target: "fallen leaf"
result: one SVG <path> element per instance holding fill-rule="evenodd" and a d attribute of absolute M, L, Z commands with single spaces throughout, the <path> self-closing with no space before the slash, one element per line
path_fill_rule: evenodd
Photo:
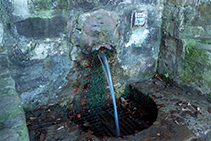
<path fill-rule="evenodd" d="M 165 107 L 165 105 L 164 104 L 160 104 L 156 107 L 159 109 L 163 107 Z"/>
<path fill-rule="evenodd" d="M 81 118 L 81 113 L 77 114 L 77 117 L 78 119 Z"/>
<path fill-rule="evenodd" d="M 86 126 L 90 126 L 89 122 L 85 121 L 84 120 L 83 126 L 88 127 Z"/>
<path fill-rule="evenodd" d="M 170 110 L 170 113 L 173 114 L 179 112 L 175 110 Z"/>
<path fill-rule="evenodd" d="M 157 88 L 160 88 L 161 86 L 162 85 L 158 85 Z"/>
<path fill-rule="evenodd" d="M 157 95 L 152 95 L 151 98 L 153 99 L 157 99 L 159 98 L 155 96 Z"/>
<path fill-rule="evenodd" d="M 155 78 L 160 79 L 158 80 L 163 81 L 159 75 L 157 74 L 155 74 Z"/>
<path fill-rule="evenodd" d="M 26 122 L 26 124 L 27 126 L 31 124 L 31 122 Z"/>
<path fill-rule="evenodd" d="M 86 132 L 92 134 L 93 134 L 93 133 L 90 129 Z"/>
<path fill-rule="evenodd" d="M 85 136 L 88 138 L 92 139 L 93 137 L 94 136 L 90 133 L 85 133 Z"/>
<path fill-rule="evenodd" d="M 152 124 L 155 125 L 160 124 L 158 123 L 160 122 L 156 121 Z"/>
<path fill-rule="evenodd" d="M 56 105 L 56 103 L 52 103 L 52 104 L 47 105 L 47 108 L 51 107 L 55 105 Z"/>
<path fill-rule="evenodd" d="M 167 139 L 171 139 L 168 135 L 164 134 L 160 137 Z"/>
<path fill-rule="evenodd" d="M 42 110 L 44 108 L 39 107 L 37 108 L 35 108 L 34 111 Z"/>
<path fill-rule="evenodd" d="M 138 130 L 135 130 L 133 134 L 135 134 L 139 132 Z"/>
<path fill-rule="evenodd" d="M 55 116 L 47 114 L 46 113 L 46 118 L 50 118 L 55 119 Z"/>
<path fill-rule="evenodd" d="M 32 120 L 36 119 L 36 117 L 29 117 L 30 120 Z"/>
<path fill-rule="evenodd" d="M 83 135 L 78 136 L 76 140 L 78 141 L 83 140 L 86 136 L 86 134 L 81 134 Z"/>
<path fill-rule="evenodd" d="M 60 127 L 55 130 L 58 131 L 66 127 L 62 126 L 60 126 Z"/>
<path fill-rule="evenodd" d="M 179 125 L 179 124 L 175 119 L 175 123 Z"/>
<path fill-rule="evenodd" d="M 70 128 L 68 132 L 70 133 L 74 132 L 74 131 L 79 129 L 80 128 L 76 126 L 71 128 Z"/>
<path fill-rule="evenodd" d="M 156 82 L 152 82 L 157 85 L 159 84 Z"/>
<path fill-rule="evenodd" d="M 146 138 L 142 140 L 140 141 L 152 141 L 152 138 Z"/>
<path fill-rule="evenodd" d="M 51 109 L 47 109 L 46 111 L 47 113 L 51 112 Z"/>

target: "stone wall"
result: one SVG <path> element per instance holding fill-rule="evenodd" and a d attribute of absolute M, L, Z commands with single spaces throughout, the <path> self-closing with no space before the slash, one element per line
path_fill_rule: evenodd
<path fill-rule="evenodd" d="M 176 84 L 183 88 L 187 88 L 192 89 L 199 91 L 204 94 L 209 94 L 211 91 L 211 68 L 211 44 L 211 17 L 210 13 L 211 5 L 211 1 L 207 0 L 165 0 L 164 5 L 163 17 L 162 34 L 162 41 L 160 49 L 159 62 L 158 72 L 164 76 L 168 74 L 168 79 L 173 81 Z"/>
<path fill-rule="evenodd" d="M 143 0 L 145 1 L 135 0 L 83 0 L 68 1 L 60 0 L 20 0 L 2 0 L 0 3 L 2 24 L 0 24 L 0 32 L 4 29 L 4 34 L 1 34 L 1 49 L 7 48 L 8 52 L 8 59 L 12 77 L 15 81 L 16 90 L 20 97 L 25 110 L 29 110 L 38 106 L 66 99 L 72 96 L 77 89 L 78 80 L 80 80 L 82 72 L 86 66 L 86 61 L 83 57 L 85 53 L 83 47 L 87 45 L 80 42 L 81 38 L 85 40 L 84 35 L 89 35 L 90 39 L 95 37 L 86 31 L 93 31 L 100 44 L 104 46 L 107 44 L 111 45 L 116 54 L 113 57 L 113 62 L 110 60 L 112 74 L 116 90 L 123 89 L 126 83 L 144 80 L 152 77 L 156 70 L 160 41 L 161 14 L 163 7 L 161 0 Z M 86 21 L 95 22 L 98 17 L 92 20 L 85 20 L 89 14 L 95 16 L 95 12 L 101 10 L 101 15 L 108 13 L 108 23 L 113 20 L 114 33 L 109 29 L 102 29 L 103 26 L 97 27 L 92 23 L 90 25 L 91 30 L 85 30 L 84 28 Z M 136 28 L 135 26 L 132 13 L 137 11 L 142 12 L 142 19 L 145 23 Z M 105 33 L 101 33 L 97 30 L 107 31 Z M 113 15 L 113 19 L 109 21 L 111 14 Z M 89 37 L 86 42 L 89 43 Z"/>
<path fill-rule="evenodd" d="M 4 41 L 2 40 L 4 32 L 3 28 L 3 24 L 4 23 L 0 22 L 0 46 L 1 44 L 0 51 L 0 110 L 0 139 L 2 140 L 29 141 L 29 140 L 25 119 L 25 115 L 21 102 L 20 98 L 16 91 L 14 79 L 11 77 L 11 73 L 10 69 L 9 71 L 7 50 L 3 44 Z"/>

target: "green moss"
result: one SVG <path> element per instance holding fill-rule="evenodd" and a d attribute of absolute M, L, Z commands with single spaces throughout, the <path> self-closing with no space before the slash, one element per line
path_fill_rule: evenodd
<path fill-rule="evenodd" d="M 151 73 L 150 72 L 142 73 L 140 71 L 141 75 L 143 75 L 145 77 L 151 78 L 155 75 Z"/>
<path fill-rule="evenodd" d="M 131 92 L 130 86 L 127 86 L 124 92 L 125 93 L 122 93 L 121 97 L 125 98 L 129 96 Z"/>
<path fill-rule="evenodd" d="M 95 68 L 90 70 L 89 81 L 89 86 L 87 90 L 86 96 L 87 100 L 87 102 L 90 108 L 95 108 L 102 105 L 105 101 L 106 97 L 104 96 L 106 96 L 105 83 L 106 82 L 105 75 L 101 66 L 101 64 L 100 64 L 95 67 Z"/>
<path fill-rule="evenodd" d="M 17 140 L 24 141 L 29 141 L 28 134 L 28 129 L 26 125 L 24 125 L 22 129 L 21 131 L 20 129 L 19 135 L 19 139 Z"/>
<path fill-rule="evenodd" d="M 179 70 L 180 76 L 182 81 L 186 83 L 191 82 L 197 82 L 204 79 L 202 75 L 204 71 L 204 66 L 208 60 L 209 58 L 209 56 L 205 50 L 200 49 L 196 48 L 200 43 L 198 41 L 194 40 L 187 40 L 185 46 L 185 56 L 181 66 Z"/>
<path fill-rule="evenodd" d="M 4 122 L 8 120 L 9 116 L 12 120 L 12 118 L 16 118 L 15 117 L 23 112 L 19 107 L 16 107 L 14 110 L 10 111 L 9 110 L 3 114 L 1 115 L 0 116 L 0 122 Z"/>
<path fill-rule="evenodd" d="M 33 0 L 31 2 L 31 3 L 34 8 L 35 11 L 47 11 L 52 9 L 52 7 L 51 0 L 35 0 L 37 1 Z"/>
<path fill-rule="evenodd" d="M 68 9 L 70 4 L 70 1 L 66 0 L 60 0 L 59 4 L 59 8 L 64 9 Z"/>

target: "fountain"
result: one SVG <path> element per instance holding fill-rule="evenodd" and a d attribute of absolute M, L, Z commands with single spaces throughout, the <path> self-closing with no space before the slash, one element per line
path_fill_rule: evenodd
<path fill-rule="evenodd" d="M 70 39 L 73 44 L 73 49 L 71 53 L 71 59 L 77 62 L 78 70 L 74 72 L 71 76 L 80 76 L 72 79 L 76 83 L 70 83 L 70 88 L 74 87 L 75 88 L 73 93 L 74 99 L 71 99 L 67 112 L 70 119 L 80 126 L 80 129 L 86 132 L 90 131 L 95 135 L 100 137 L 105 136 L 113 137 L 123 135 L 130 135 L 138 131 L 142 131 L 152 125 L 157 116 L 157 108 L 155 102 L 142 93 L 131 88 L 127 89 L 126 86 L 125 79 L 129 80 L 131 77 L 133 82 L 137 79 L 138 81 L 140 76 L 135 77 L 139 72 L 149 74 L 155 63 L 153 59 L 147 59 L 146 63 L 148 67 L 144 67 L 142 62 L 139 61 L 146 58 L 140 54 L 139 58 L 130 59 L 126 60 L 125 59 L 128 54 L 124 50 L 128 45 L 121 44 L 120 40 L 124 39 L 124 35 L 120 33 L 122 28 L 118 28 L 120 23 L 120 18 L 116 12 L 107 11 L 102 9 L 89 13 L 81 14 L 76 21 L 71 21 L 71 28 L 76 22 L 75 28 L 71 29 Z M 146 21 L 144 19 L 144 24 L 136 29 L 144 33 L 148 33 L 144 26 Z M 112 63 L 112 68 L 115 68 L 112 81 L 111 73 L 108 62 Z M 138 53 L 141 50 L 145 48 L 140 47 L 130 51 Z M 137 11 L 139 15 L 142 14 L 146 14 L 145 12 Z M 120 88 L 112 84 L 114 83 L 120 85 Z M 132 71 L 128 71 L 127 67 L 130 67 Z M 126 102 L 122 102 L 122 97 Z M 106 79 L 107 79 L 108 88 L 106 84 Z M 115 88 L 115 94 L 114 91 L 114 86 Z"/>
<path fill-rule="evenodd" d="M 100 53 L 99 52 L 98 57 L 100 61 L 106 76 L 109 87 L 110 88 L 110 92 L 112 96 L 113 101 L 114 111 L 115 120 L 117 136 L 120 134 L 119 126 L 118 117 L 117 108 L 116 103 L 114 90 L 113 85 L 112 79 L 110 71 L 108 62 L 105 54 L 104 51 Z"/>

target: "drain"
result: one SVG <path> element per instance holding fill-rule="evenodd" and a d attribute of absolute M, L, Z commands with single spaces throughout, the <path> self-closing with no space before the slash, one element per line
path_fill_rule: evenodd
<path fill-rule="evenodd" d="M 120 130 L 121 135 L 130 135 L 136 133 L 145 129 L 152 125 L 155 120 L 156 120 L 157 116 L 157 107 L 153 100 L 149 97 L 145 95 L 141 94 L 142 102 L 145 98 L 146 102 L 144 103 L 148 105 L 141 104 L 131 99 L 131 97 L 127 98 L 123 103 L 121 100 L 117 101 L 117 108 L 119 120 L 119 124 Z M 80 117 L 76 116 L 71 120 L 75 122 L 74 123 L 79 125 L 81 129 L 85 132 L 89 132 L 90 131 L 96 136 L 104 136 L 115 137 L 116 135 L 116 130 L 114 117 L 114 113 L 113 104 L 110 102 L 106 102 L 103 106 L 97 109 L 91 109 L 80 113 Z"/>

